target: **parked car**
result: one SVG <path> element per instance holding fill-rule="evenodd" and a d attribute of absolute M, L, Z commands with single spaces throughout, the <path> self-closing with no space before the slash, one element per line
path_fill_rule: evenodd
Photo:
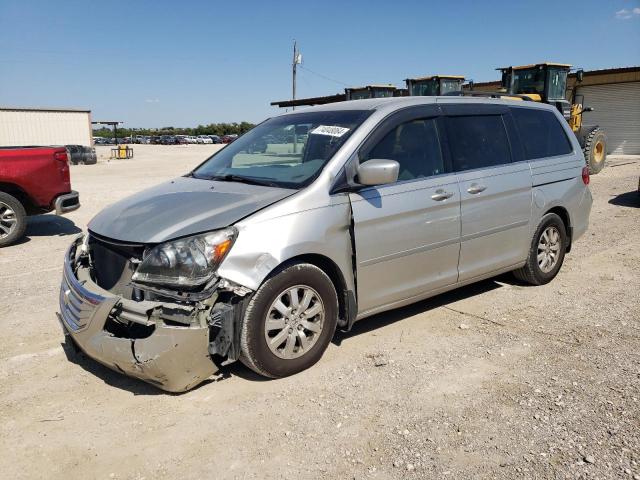
<path fill-rule="evenodd" d="M 159 136 L 151 136 L 150 139 L 150 144 L 161 144 L 161 137 Z"/>
<path fill-rule="evenodd" d="M 231 135 L 225 135 L 220 139 L 223 141 L 221 142 L 226 144 L 231 143 L 237 139 L 238 137 L 237 135 L 233 134 Z"/>
<path fill-rule="evenodd" d="M 74 241 L 65 256 L 60 303 L 62 325 L 71 340 L 91 357 L 113 369 L 144 380 L 168 391 L 184 391 L 209 377 L 221 362 L 240 361 L 261 375 L 274 378 L 295 374 L 318 362 L 337 329 L 349 330 L 355 321 L 511 270 L 523 282 L 539 286 L 554 279 L 571 247 L 587 230 L 592 198 L 588 187 L 589 173 L 580 145 L 560 113 L 552 106 L 532 102 L 456 97 L 397 97 L 330 104 L 270 118 L 218 152 L 188 174 L 147 190 L 104 209 L 88 224 L 88 234 Z M 302 125 L 310 126 L 304 146 L 277 149 L 265 164 L 263 153 L 248 154 L 249 147 Z"/>
<path fill-rule="evenodd" d="M 187 144 L 189 143 L 185 135 L 177 135 L 175 136 L 176 144 L 182 145 Z"/>
<path fill-rule="evenodd" d="M 198 138 L 198 143 L 207 144 L 211 144 L 213 143 L 211 138 L 207 135 L 200 135 L 196 138 Z"/>
<path fill-rule="evenodd" d="M 67 145 L 66 148 L 68 157 L 70 163 L 75 165 L 79 164 L 86 165 L 92 165 L 97 163 L 97 157 L 96 153 L 95 148 L 87 146 L 79 145 Z"/>
<path fill-rule="evenodd" d="M 212 141 L 212 143 L 217 144 L 218 144 L 222 143 L 221 139 L 219 136 L 215 135 L 209 135 L 209 137 Z"/>
<path fill-rule="evenodd" d="M 58 216 L 80 208 L 79 194 L 71 189 L 68 155 L 65 147 L 0 147 L 0 248 L 16 242 L 24 236 L 27 223 L 27 216 L 45 213 L 55 210 Z"/>

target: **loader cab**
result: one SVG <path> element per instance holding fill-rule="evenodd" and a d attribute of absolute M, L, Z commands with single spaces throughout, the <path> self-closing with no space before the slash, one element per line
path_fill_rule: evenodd
<path fill-rule="evenodd" d="M 346 100 L 355 100 L 377 98 L 384 98 L 396 96 L 396 87 L 392 85 L 368 85 L 363 87 L 357 87 L 345 88 L 345 92 Z"/>
<path fill-rule="evenodd" d="M 568 121 L 571 116 L 571 104 L 566 99 L 567 78 L 571 65 L 555 63 L 540 63 L 542 64 L 503 67 L 498 69 L 502 72 L 501 86 L 507 93 L 525 95 L 531 100 L 547 103 L 555 106 Z"/>
<path fill-rule="evenodd" d="M 430 96 L 453 95 L 458 94 L 462 92 L 462 85 L 465 79 L 463 76 L 438 75 L 435 76 L 405 79 L 406 84 L 409 96 Z"/>

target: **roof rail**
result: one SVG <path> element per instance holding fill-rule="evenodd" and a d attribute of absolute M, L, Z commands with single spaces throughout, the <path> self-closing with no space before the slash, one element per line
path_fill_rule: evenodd
<path fill-rule="evenodd" d="M 533 101 L 531 98 L 524 94 L 512 94 L 504 92 L 497 92 L 475 91 L 463 91 L 462 94 L 464 96 L 483 96 L 492 98 L 511 97 L 515 97 L 520 98 L 524 101 Z"/>

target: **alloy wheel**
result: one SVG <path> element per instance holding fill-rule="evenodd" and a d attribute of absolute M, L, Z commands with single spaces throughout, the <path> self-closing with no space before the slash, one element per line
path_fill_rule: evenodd
<path fill-rule="evenodd" d="M 540 270 L 545 273 L 549 273 L 556 265 L 558 261 L 561 245 L 561 238 L 558 229 L 554 226 L 548 226 L 543 232 L 540 237 L 537 249 L 537 259 Z"/>
<path fill-rule="evenodd" d="M 10 206 L 0 201 L 0 239 L 5 238 L 10 235 L 12 231 L 16 228 L 17 222 L 16 214 Z"/>
<path fill-rule="evenodd" d="M 280 358 L 289 360 L 300 357 L 309 351 L 317 342 L 323 329 L 325 310 L 321 297 L 313 288 L 305 285 L 296 285 L 280 293 L 272 303 L 267 312 L 264 333 L 267 344 L 272 353 Z"/>

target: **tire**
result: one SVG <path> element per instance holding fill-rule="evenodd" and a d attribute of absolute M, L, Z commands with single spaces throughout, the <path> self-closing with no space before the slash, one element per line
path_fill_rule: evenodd
<path fill-rule="evenodd" d="M 586 136 L 583 151 L 585 159 L 589 168 L 589 173 L 593 175 L 597 174 L 604 168 L 607 154 L 607 140 L 604 131 L 598 127 L 596 127 Z"/>
<path fill-rule="evenodd" d="M 241 330 L 241 361 L 258 374 L 272 378 L 280 378 L 295 374 L 312 366 L 321 358 L 335 332 L 338 313 L 338 299 L 333 283 L 326 273 L 314 265 L 302 263 L 283 267 L 261 285 L 250 300 L 245 313 Z M 311 316 L 299 318 L 291 314 L 290 290 L 295 290 L 299 300 L 301 311 L 308 291 L 311 299 L 304 311 L 310 315 L 319 309 L 323 309 L 323 315 L 317 314 Z M 283 314 L 273 304 L 280 299 L 280 309 L 286 308 L 288 317 Z M 271 325 L 279 325 L 268 331 L 266 324 L 269 315 Z M 303 348 L 301 334 L 309 344 Z M 291 340 L 296 350 L 289 350 Z M 268 337 L 272 346 L 268 344 Z"/>
<path fill-rule="evenodd" d="M 0 247 L 7 246 L 15 242 L 23 237 L 25 233 L 27 222 L 27 218 L 25 210 L 20 201 L 14 197 L 8 194 L 0 192 Z"/>
<path fill-rule="evenodd" d="M 562 265 L 568 244 L 567 239 L 566 228 L 562 219 L 556 213 L 548 213 L 542 219 L 533 237 L 526 263 L 522 268 L 518 269 L 513 272 L 516 278 L 521 281 L 534 285 L 542 285 L 548 283 L 556 276 Z M 550 232 L 554 232 L 554 228 L 558 236 L 557 250 L 553 250 L 553 244 L 549 244 L 550 248 L 546 251 L 542 251 L 543 258 L 539 262 L 539 247 L 543 239 L 543 235 L 547 232 L 547 238 L 551 237 Z M 544 261 L 544 257 L 550 258 L 547 254 L 555 251 L 556 256 L 551 269 L 549 264 L 541 266 L 541 261 Z"/>

